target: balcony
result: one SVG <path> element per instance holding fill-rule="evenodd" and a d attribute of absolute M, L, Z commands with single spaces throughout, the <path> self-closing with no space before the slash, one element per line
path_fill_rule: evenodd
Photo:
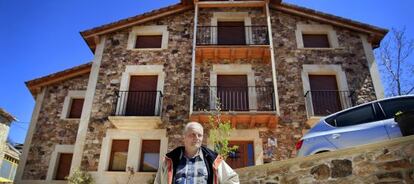
<path fill-rule="evenodd" d="M 271 127 L 275 127 L 278 121 L 275 110 L 274 90 L 272 86 L 235 87 L 198 86 L 194 88 L 194 100 L 193 107 L 194 111 L 191 115 L 191 120 L 203 123 L 207 123 L 211 112 L 217 111 L 218 106 L 222 113 L 221 118 L 224 120 L 230 120 L 232 124 L 233 128 L 244 128 L 264 127 L 262 126 Z"/>
<path fill-rule="evenodd" d="M 267 26 L 240 26 L 238 22 L 219 22 L 219 26 L 197 26 L 196 49 L 196 61 L 199 63 L 206 60 L 215 61 L 226 59 L 230 60 L 243 59 L 257 59 L 264 62 L 270 62 L 269 38 Z"/>
<path fill-rule="evenodd" d="M 266 1 L 264 0 L 194 0 L 195 3 L 198 3 L 198 6 L 201 8 L 208 8 L 227 7 L 264 7 L 266 3 Z"/>
<path fill-rule="evenodd" d="M 161 112 L 161 105 L 163 96 L 161 91 L 118 91 L 115 93 L 116 99 L 115 104 L 113 109 L 112 114 L 109 118 L 113 125 L 119 129 L 152 129 L 157 128 L 160 123 L 161 125 L 161 120 L 160 116 Z"/>
<path fill-rule="evenodd" d="M 309 118 L 317 116 L 317 117 L 324 116 L 340 111 L 344 109 L 349 108 L 355 105 L 354 91 L 343 91 L 327 90 L 325 91 L 307 91 L 304 96 L 305 97 L 307 113 Z"/>

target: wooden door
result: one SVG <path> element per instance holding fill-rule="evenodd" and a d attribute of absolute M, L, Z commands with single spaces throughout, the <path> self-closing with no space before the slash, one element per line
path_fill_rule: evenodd
<path fill-rule="evenodd" d="M 253 166 L 255 162 L 254 161 L 254 151 L 253 142 L 251 141 L 229 141 L 229 146 L 231 147 L 237 144 L 238 148 L 236 152 L 230 154 L 226 161 L 233 169 L 251 166 Z"/>
<path fill-rule="evenodd" d="M 245 42 L 246 36 L 245 31 L 244 22 L 218 22 L 217 34 L 218 36 L 218 44 L 221 45 L 246 45 L 246 40 Z"/>
<path fill-rule="evenodd" d="M 155 111 L 156 103 L 158 94 L 157 93 L 157 84 L 158 76 L 131 76 L 130 81 L 127 103 L 126 112 L 126 116 L 155 116 Z"/>
<path fill-rule="evenodd" d="M 220 100 L 222 111 L 228 111 L 230 110 L 235 111 L 249 111 L 248 89 L 247 80 L 247 75 L 217 75 L 217 96 Z"/>
<path fill-rule="evenodd" d="M 55 179 L 58 180 L 65 180 L 68 175 L 69 175 L 71 166 L 72 158 L 73 154 L 71 153 L 61 153 L 59 156 L 58 166 L 57 168 L 56 175 Z"/>
<path fill-rule="evenodd" d="M 311 90 L 312 102 L 314 111 L 314 115 L 319 116 L 324 116 L 342 110 L 341 106 L 336 78 L 336 75 L 309 75 L 309 78 Z"/>

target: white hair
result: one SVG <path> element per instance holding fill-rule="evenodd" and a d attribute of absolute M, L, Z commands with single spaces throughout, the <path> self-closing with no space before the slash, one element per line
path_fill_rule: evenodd
<path fill-rule="evenodd" d="M 204 131 L 203 128 L 203 127 L 200 123 L 196 122 L 191 122 L 187 123 L 183 131 L 183 135 L 187 133 L 185 132 L 188 132 L 189 129 L 195 129 L 199 128 L 203 131 Z"/>

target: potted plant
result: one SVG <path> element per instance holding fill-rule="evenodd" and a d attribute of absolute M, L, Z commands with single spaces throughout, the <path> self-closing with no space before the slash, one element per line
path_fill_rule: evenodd
<path fill-rule="evenodd" d="M 402 135 L 405 136 L 414 135 L 414 110 L 410 110 L 406 111 L 403 111 L 405 112 L 400 111 L 396 113 L 394 119 L 398 124 L 400 128 Z"/>

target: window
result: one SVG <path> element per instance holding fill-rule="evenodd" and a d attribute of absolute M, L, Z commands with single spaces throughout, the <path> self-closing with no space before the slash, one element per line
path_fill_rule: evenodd
<path fill-rule="evenodd" d="M 375 116 L 373 111 L 372 104 L 370 104 L 350 110 L 328 119 L 326 121 L 333 126 L 340 127 L 350 126 L 355 125 L 372 122 L 376 120 Z"/>
<path fill-rule="evenodd" d="M 136 39 L 135 48 L 161 48 L 162 44 L 162 35 L 138 35 Z"/>
<path fill-rule="evenodd" d="M 381 102 L 380 103 L 386 115 L 386 118 L 393 118 L 398 111 L 405 112 L 403 111 L 414 110 L 414 98 L 410 98 L 404 97 L 406 98 L 402 98 L 392 99 Z"/>
<path fill-rule="evenodd" d="M 252 166 L 255 164 L 254 155 L 254 146 L 253 141 L 229 141 L 229 147 L 236 146 L 238 146 L 238 149 L 234 152 L 229 154 L 229 156 L 226 160 L 227 163 L 233 168 L 240 168 L 245 167 Z"/>
<path fill-rule="evenodd" d="M 68 118 L 75 118 L 79 119 L 81 116 L 82 111 L 83 107 L 84 99 L 72 99 L 71 104 L 70 110 L 69 113 Z"/>
<path fill-rule="evenodd" d="M 218 44 L 221 45 L 245 45 L 246 43 L 245 38 L 246 38 L 244 22 L 233 21 L 231 22 L 218 22 L 217 32 L 218 36 Z"/>
<path fill-rule="evenodd" d="M 85 95 L 86 91 L 74 90 L 70 90 L 64 100 L 63 107 L 61 114 L 61 119 L 65 119 L 63 120 L 70 119 L 78 119 L 81 117 Z"/>
<path fill-rule="evenodd" d="M 168 41 L 169 33 L 166 25 L 157 25 L 155 26 L 139 26 L 133 27 L 133 28 L 129 34 L 128 40 L 127 49 L 134 50 L 156 50 L 167 49 L 168 47 Z"/>
<path fill-rule="evenodd" d="M 159 164 L 160 143 L 160 140 L 143 140 L 142 143 L 140 167 L 139 170 L 141 172 L 156 172 L 158 168 Z"/>
<path fill-rule="evenodd" d="M 330 46 L 328 36 L 327 34 L 304 34 L 302 35 L 303 39 L 303 43 L 305 48 L 329 48 Z"/>
<path fill-rule="evenodd" d="M 58 180 L 65 180 L 68 175 L 69 175 L 70 171 L 70 170 L 72 159 L 73 154 L 71 153 L 60 153 L 59 155 L 57 171 L 56 172 L 55 179 Z"/>
<path fill-rule="evenodd" d="M 297 24 L 297 28 L 295 32 L 297 44 L 298 49 L 299 48 L 311 48 L 315 49 L 324 48 L 337 48 L 339 47 L 338 40 L 336 33 L 336 32 L 333 27 L 329 25 L 315 24 Z"/>
<path fill-rule="evenodd" d="M 128 150 L 129 144 L 129 140 L 113 140 L 112 143 L 112 147 L 110 157 L 109 167 L 108 170 L 111 171 L 124 171 L 126 170 L 127 160 Z"/>

